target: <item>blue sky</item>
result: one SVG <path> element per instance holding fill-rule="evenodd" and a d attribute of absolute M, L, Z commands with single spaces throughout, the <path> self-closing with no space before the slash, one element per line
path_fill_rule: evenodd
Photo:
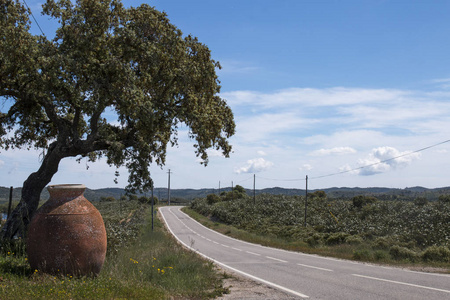
<path fill-rule="evenodd" d="M 210 164 L 205 168 L 199 164 L 185 129 L 181 130 L 179 147 L 169 150 L 166 165 L 163 169 L 155 166 L 151 169 L 156 186 L 167 186 L 167 169 L 172 171 L 171 188 L 215 188 L 239 184 L 251 189 L 255 173 L 257 188 L 278 186 L 304 188 L 306 174 L 310 179 L 307 186 L 312 189 L 332 187 L 363 187 L 380 186 L 401 188 L 415 186 L 435 187 L 450 186 L 449 142 L 411 155 L 406 154 L 450 139 L 450 1 L 264 1 L 260 0 L 220 1 L 123 1 L 127 5 L 149 4 L 167 13 L 170 20 L 185 34 L 192 34 L 211 49 L 213 58 L 224 67 L 218 72 L 222 85 L 221 95 L 233 109 L 237 126 L 237 133 L 231 140 L 235 151 L 227 160 L 214 151 L 210 151 Z M 126 170 L 122 170 L 118 185 L 113 184 L 114 170 L 102 162 L 91 164 L 87 171 L 85 163 L 79 164 L 67 158 L 51 183 L 84 183 L 91 188 L 126 186 Z M 27 176 L 38 167 L 38 153 L 24 151 L 2 152 L 0 156 L 0 167 L 3 186 L 20 186 Z M 39 14 L 39 5 L 43 1 L 27 0 L 44 32 L 50 36 L 56 27 Z M 375 163 L 400 156 L 385 163 Z M 39 33 L 34 23 L 32 32 Z M 323 176 L 347 171 L 339 175 Z"/>

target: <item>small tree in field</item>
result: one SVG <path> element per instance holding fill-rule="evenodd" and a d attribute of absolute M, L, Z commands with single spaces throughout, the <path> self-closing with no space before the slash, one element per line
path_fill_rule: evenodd
<path fill-rule="evenodd" d="M 2 230 L 2 238 L 12 238 L 20 228 L 25 229 L 38 206 L 40 193 L 58 170 L 59 162 L 66 157 L 88 158 L 91 162 L 104 156 L 110 165 L 127 167 L 130 172 L 128 190 L 148 191 L 152 184 L 148 168 L 152 162 L 164 166 L 167 145 L 176 145 L 178 125 L 185 124 L 189 129 L 190 137 L 195 140 L 196 153 L 206 165 L 208 158 L 206 150 L 213 147 L 228 156 L 231 150 L 227 139 L 234 134 L 235 127 L 232 111 L 218 95 L 220 86 L 214 69 L 220 65 L 211 58 L 209 49 L 192 36 L 183 37 L 181 31 L 169 22 L 166 15 L 147 5 L 125 8 L 119 0 L 46 0 L 42 13 L 57 20 L 60 25 L 53 40 L 29 34 L 29 11 L 17 0 L 0 0 L 0 99 L 2 103 L 0 115 L 0 148 L 39 148 L 44 154 L 40 168 L 29 176 L 23 184 L 21 200 Z"/>

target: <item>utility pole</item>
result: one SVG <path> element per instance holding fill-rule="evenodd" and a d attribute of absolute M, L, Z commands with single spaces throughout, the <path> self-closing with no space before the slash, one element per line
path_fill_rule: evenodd
<path fill-rule="evenodd" d="M 231 183 L 232 200 L 234 200 L 234 191 L 233 180 Z"/>
<path fill-rule="evenodd" d="M 152 181 L 151 190 L 151 205 L 152 221 L 152 233 L 154 229 L 154 188 L 153 183 Z"/>
<path fill-rule="evenodd" d="M 13 186 L 11 186 L 10 189 L 9 199 L 8 210 L 7 218 L 8 220 L 11 214 L 12 199 L 13 195 Z"/>
<path fill-rule="evenodd" d="M 305 199 L 305 204 L 304 221 L 304 227 L 306 227 L 307 221 L 306 223 L 307 217 L 307 207 L 308 191 L 308 177 L 306 174 L 306 182 Z"/>
<path fill-rule="evenodd" d="M 219 180 L 219 185 L 218 195 L 220 196 L 221 189 L 221 185 L 220 184 L 221 184 Z"/>
<path fill-rule="evenodd" d="M 256 204 L 256 193 L 255 189 L 256 183 L 256 175 L 254 174 L 253 190 L 253 196 L 254 204 Z"/>
<path fill-rule="evenodd" d="M 169 168 L 168 173 L 168 204 L 170 207 L 170 177 L 171 171 Z"/>

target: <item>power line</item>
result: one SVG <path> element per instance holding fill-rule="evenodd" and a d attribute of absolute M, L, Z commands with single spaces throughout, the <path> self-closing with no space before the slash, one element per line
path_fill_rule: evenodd
<path fill-rule="evenodd" d="M 381 161 L 367 165 L 352 169 L 334 173 L 329 174 L 310 178 L 311 179 L 316 179 L 338 175 L 347 173 L 365 168 L 381 164 L 390 161 L 406 156 L 416 153 L 421 152 L 428 149 L 450 142 L 450 140 L 447 140 L 442 142 L 429 146 L 410 152 L 391 158 Z"/>
<path fill-rule="evenodd" d="M 450 142 L 450 139 L 439 143 L 429 146 L 410 152 L 378 162 L 366 165 L 352 169 L 324 175 L 313 177 L 308 178 L 311 179 L 316 179 L 338 175 L 347 173 L 359 170 L 365 168 L 377 165 L 391 161 L 399 158 L 423 151 L 443 144 Z M 257 176 L 257 178 L 266 180 L 275 181 L 289 182 L 290 181 L 305 181 L 305 179 L 304 178 L 292 179 L 282 179 L 268 178 Z"/>
<path fill-rule="evenodd" d="M 28 10 L 29 10 L 32 17 L 40 30 L 43 35 L 45 36 L 45 34 L 41 28 L 39 24 L 34 16 L 34 15 L 28 5 L 25 0 L 23 0 L 24 3 Z"/>
<path fill-rule="evenodd" d="M 257 178 L 266 180 L 277 181 L 287 181 L 285 182 L 292 181 L 305 181 L 305 178 L 295 179 L 282 179 L 268 178 L 257 176 Z"/>

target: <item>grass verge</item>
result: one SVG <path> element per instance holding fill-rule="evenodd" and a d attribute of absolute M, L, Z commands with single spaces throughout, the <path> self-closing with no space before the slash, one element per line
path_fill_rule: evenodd
<path fill-rule="evenodd" d="M 245 241 L 258 244 L 265 246 L 294 251 L 351 260 L 404 267 L 415 270 L 444 273 L 450 274 L 450 264 L 443 262 L 430 262 L 426 264 L 422 262 L 415 261 L 413 257 L 397 260 L 392 259 L 389 249 L 383 248 L 374 249 L 363 243 L 312 246 L 305 242 L 301 241 L 285 240 L 272 235 L 261 235 L 243 230 L 230 225 L 214 221 L 207 217 L 202 215 L 188 207 L 181 209 L 197 221 L 207 227 L 221 233 L 234 238 Z"/>
<path fill-rule="evenodd" d="M 216 270 L 214 265 L 180 246 L 167 232 L 158 218 L 154 218 L 154 228 L 152 232 L 148 206 L 135 201 L 129 201 L 120 204 L 113 202 L 96 204 L 104 218 L 108 236 L 108 254 L 102 270 L 97 278 L 76 278 L 69 276 L 55 276 L 41 273 L 37 270 L 31 270 L 26 258 L 24 243 L 20 240 L 8 248 L 3 247 L 0 257 L 0 299 L 184 299 L 209 299 L 227 292 L 223 287 L 222 282 L 223 276 Z"/>

